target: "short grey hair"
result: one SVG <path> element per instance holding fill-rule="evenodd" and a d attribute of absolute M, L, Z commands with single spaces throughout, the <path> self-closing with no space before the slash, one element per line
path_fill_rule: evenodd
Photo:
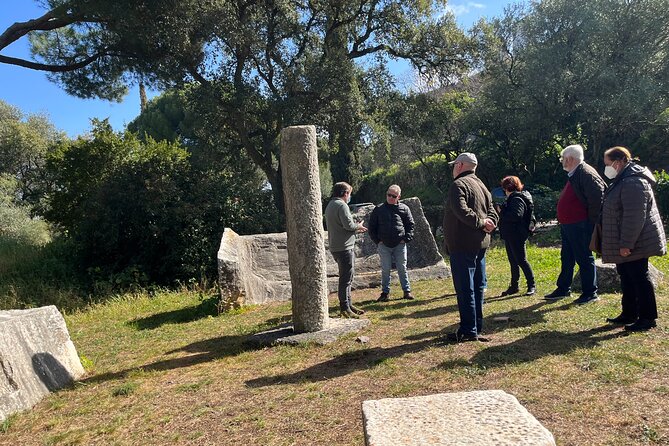
<path fill-rule="evenodd" d="M 401 189 L 399 185 L 394 184 L 388 187 L 388 191 L 394 191 L 398 194 L 396 195 L 401 195 Z"/>
<path fill-rule="evenodd" d="M 575 159 L 581 162 L 584 160 L 584 150 L 582 146 L 578 144 L 574 144 L 566 147 L 561 151 L 561 155 L 563 158 L 570 157 Z"/>

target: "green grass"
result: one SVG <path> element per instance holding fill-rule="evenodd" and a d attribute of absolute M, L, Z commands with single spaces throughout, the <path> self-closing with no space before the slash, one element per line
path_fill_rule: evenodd
<path fill-rule="evenodd" d="M 377 289 L 355 291 L 354 302 L 365 309 L 372 324 L 362 334 L 371 338 L 367 344 L 358 343 L 352 335 L 327 346 L 315 346 L 258 348 L 247 342 L 249 335 L 291 320 L 289 303 L 252 306 L 218 316 L 215 294 L 165 291 L 129 294 L 66 313 L 66 322 L 79 354 L 86 358 L 87 376 L 76 385 L 45 398 L 33 409 L 13 416 L 0 426 L 0 445 L 136 445 L 256 444 L 261 445 L 358 445 L 364 443 L 360 405 L 364 400 L 470 390 L 503 389 L 514 396 L 555 435 L 559 445 L 624 445 L 669 444 L 669 413 L 665 410 L 669 386 L 669 328 L 664 318 L 669 312 L 669 289 L 663 284 L 658 288 L 659 327 L 648 333 L 625 336 L 619 327 L 604 325 L 605 317 L 618 314 L 620 294 L 604 294 L 600 301 L 580 308 L 565 301 L 546 303 L 539 296 L 552 289 L 559 266 L 559 249 L 530 246 L 529 257 L 538 279 L 538 297 L 498 297 L 508 284 L 508 266 L 504 251 L 496 246 L 489 251 L 487 302 L 484 311 L 488 343 L 444 344 L 439 338 L 458 326 L 457 306 L 450 279 L 415 282 L 412 288 L 418 297 L 415 301 L 395 300 L 376 304 Z M 652 262 L 667 275 L 667 259 Z M 509 322 L 493 322 L 493 316 L 509 315 Z M 336 297 L 331 295 L 331 315 L 336 315 Z M 400 295 L 396 287 L 391 296 Z"/>

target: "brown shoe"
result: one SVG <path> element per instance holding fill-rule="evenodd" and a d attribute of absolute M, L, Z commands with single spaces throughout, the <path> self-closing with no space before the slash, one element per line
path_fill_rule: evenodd
<path fill-rule="evenodd" d="M 353 305 L 351 305 L 350 308 L 355 314 L 360 315 L 365 314 L 365 310 L 364 310 Z"/>
<path fill-rule="evenodd" d="M 414 300 L 416 298 L 412 295 L 411 291 L 404 291 L 404 293 L 403 298 L 406 299 L 410 300 Z"/>
<path fill-rule="evenodd" d="M 380 302 L 388 302 L 389 300 L 389 294 L 384 292 L 383 291 L 380 295 L 380 297 L 375 301 Z"/>

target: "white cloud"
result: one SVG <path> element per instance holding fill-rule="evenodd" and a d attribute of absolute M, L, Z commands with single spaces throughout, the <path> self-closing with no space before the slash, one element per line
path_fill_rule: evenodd
<path fill-rule="evenodd" d="M 453 13 L 456 17 L 467 14 L 473 10 L 471 9 L 483 9 L 486 7 L 485 4 L 473 2 L 468 2 L 465 4 L 447 4 L 446 9 Z"/>

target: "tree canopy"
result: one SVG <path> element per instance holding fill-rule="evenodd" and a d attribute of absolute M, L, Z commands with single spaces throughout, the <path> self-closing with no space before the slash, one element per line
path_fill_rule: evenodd
<path fill-rule="evenodd" d="M 0 36 L 0 49 L 29 33 L 36 62 L 18 60 L 0 55 L 0 61 L 45 71 L 69 93 L 82 97 L 121 98 L 128 83 L 142 81 L 160 88 L 194 81 L 203 86 L 203 104 L 233 131 L 240 147 L 266 175 L 280 204 L 282 197 L 277 138 L 282 127 L 308 122 L 314 123 L 330 134 L 333 151 L 347 161 L 335 163 L 337 180 L 351 180 L 357 145 L 362 130 L 357 123 L 363 106 L 359 98 L 359 61 L 369 61 L 371 57 L 408 59 L 421 72 L 432 76 L 436 73 L 443 78 L 464 72 L 468 67 L 470 41 L 457 27 L 450 13 L 438 13 L 443 4 L 437 1 L 419 0 L 346 0 L 337 2 L 293 0 L 258 1 L 180 0 L 154 1 L 48 0 L 49 11 L 38 19 L 14 24 Z"/>

